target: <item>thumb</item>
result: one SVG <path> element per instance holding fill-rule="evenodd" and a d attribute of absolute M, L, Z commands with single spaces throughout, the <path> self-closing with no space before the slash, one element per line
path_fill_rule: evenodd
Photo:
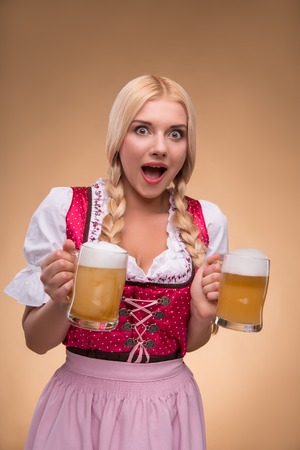
<path fill-rule="evenodd" d="M 220 262 L 221 258 L 221 255 L 219 253 L 215 253 L 217 254 L 210 255 L 205 261 L 208 265 L 218 262 Z"/>
<path fill-rule="evenodd" d="M 203 276 L 206 276 L 216 271 L 221 271 L 221 258 L 220 254 L 217 253 L 210 256 L 204 261 L 203 268 Z"/>
<path fill-rule="evenodd" d="M 63 246 L 63 250 L 71 254 L 73 254 L 74 250 L 76 250 L 76 248 L 75 244 L 72 240 L 68 239 L 64 241 Z"/>
<path fill-rule="evenodd" d="M 220 254 L 216 253 L 216 254 L 211 255 L 204 260 L 201 266 L 197 269 L 196 274 L 196 275 L 199 279 L 201 276 L 205 276 L 215 269 L 213 269 L 212 265 L 215 263 L 219 263 L 220 261 Z"/>

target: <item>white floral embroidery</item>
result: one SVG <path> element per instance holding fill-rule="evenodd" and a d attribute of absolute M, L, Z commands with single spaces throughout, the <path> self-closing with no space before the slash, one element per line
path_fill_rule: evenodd
<path fill-rule="evenodd" d="M 107 213 L 107 208 L 106 204 L 107 196 L 104 180 L 100 179 L 92 186 L 92 202 L 91 219 L 91 223 L 89 233 L 89 240 L 92 241 L 98 240 L 99 236 L 101 232 L 101 225 L 103 218 Z"/>
<path fill-rule="evenodd" d="M 190 255 L 186 250 L 178 229 L 173 224 L 171 219 L 175 210 L 175 206 L 173 196 L 173 192 L 171 189 L 170 194 L 170 200 L 169 218 L 167 228 L 168 237 L 167 240 L 167 249 L 155 258 L 147 274 L 138 266 L 134 258 L 129 255 L 127 274 L 127 280 L 133 282 L 144 282 L 166 284 L 182 284 L 188 282 L 192 273 L 192 263 Z M 89 240 L 92 241 L 98 240 L 101 230 L 101 225 L 103 218 L 107 213 L 107 205 L 108 195 L 105 186 L 105 180 L 99 179 L 92 187 L 92 199 L 91 222 L 89 233 Z"/>

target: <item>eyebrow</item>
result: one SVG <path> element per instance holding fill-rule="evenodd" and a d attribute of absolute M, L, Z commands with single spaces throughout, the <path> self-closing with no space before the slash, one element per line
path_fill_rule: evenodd
<path fill-rule="evenodd" d="M 151 126 L 153 124 L 150 122 L 138 119 L 136 119 L 132 121 L 132 125 L 134 123 L 140 123 L 142 124 Z M 187 125 L 185 124 L 177 124 L 170 126 L 170 128 L 187 128 Z"/>

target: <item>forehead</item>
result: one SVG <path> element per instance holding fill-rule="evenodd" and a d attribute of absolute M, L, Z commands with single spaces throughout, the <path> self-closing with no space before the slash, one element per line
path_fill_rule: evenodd
<path fill-rule="evenodd" d="M 146 120 L 151 122 L 156 121 L 161 119 L 168 120 L 177 124 L 187 124 L 187 115 L 185 110 L 182 104 L 178 101 L 172 100 L 165 98 L 160 98 L 156 99 L 148 100 L 138 112 L 134 118 L 134 120 Z"/>

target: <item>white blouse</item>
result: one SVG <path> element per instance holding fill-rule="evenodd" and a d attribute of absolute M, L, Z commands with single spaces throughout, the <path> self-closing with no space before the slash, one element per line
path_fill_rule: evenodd
<path fill-rule="evenodd" d="M 19 272 L 4 291 L 23 305 L 39 306 L 48 301 L 49 297 L 44 291 L 44 287 L 40 279 L 42 262 L 48 254 L 61 247 L 66 238 L 66 218 L 72 199 L 72 187 L 58 187 L 52 189 L 36 210 L 31 219 L 25 239 L 24 250 L 27 266 Z M 127 277 L 130 281 L 145 282 L 168 283 L 170 276 L 177 277 L 183 282 L 187 276 L 187 269 L 191 259 L 180 237 L 179 230 L 173 225 L 171 218 L 175 209 L 171 191 L 168 227 L 167 249 L 155 258 L 147 274 L 138 266 L 135 259 L 129 255 Z M 227 252 L 228 244 L 227 219 L 217 205 L 205 200 L 200 201 L 209 237 L 209 244 L 206 253 L 206 257 L 215 253 L 223 254 Z M 100 233 L 102 220 L 107 212 L 107 196 L 104 179 L 99 179 L 92 187 L 92 202 L 91 221 L 100 225 L 96 227 L 91 227 L 89 238 L 95 238 L 95 232 Z"/>

